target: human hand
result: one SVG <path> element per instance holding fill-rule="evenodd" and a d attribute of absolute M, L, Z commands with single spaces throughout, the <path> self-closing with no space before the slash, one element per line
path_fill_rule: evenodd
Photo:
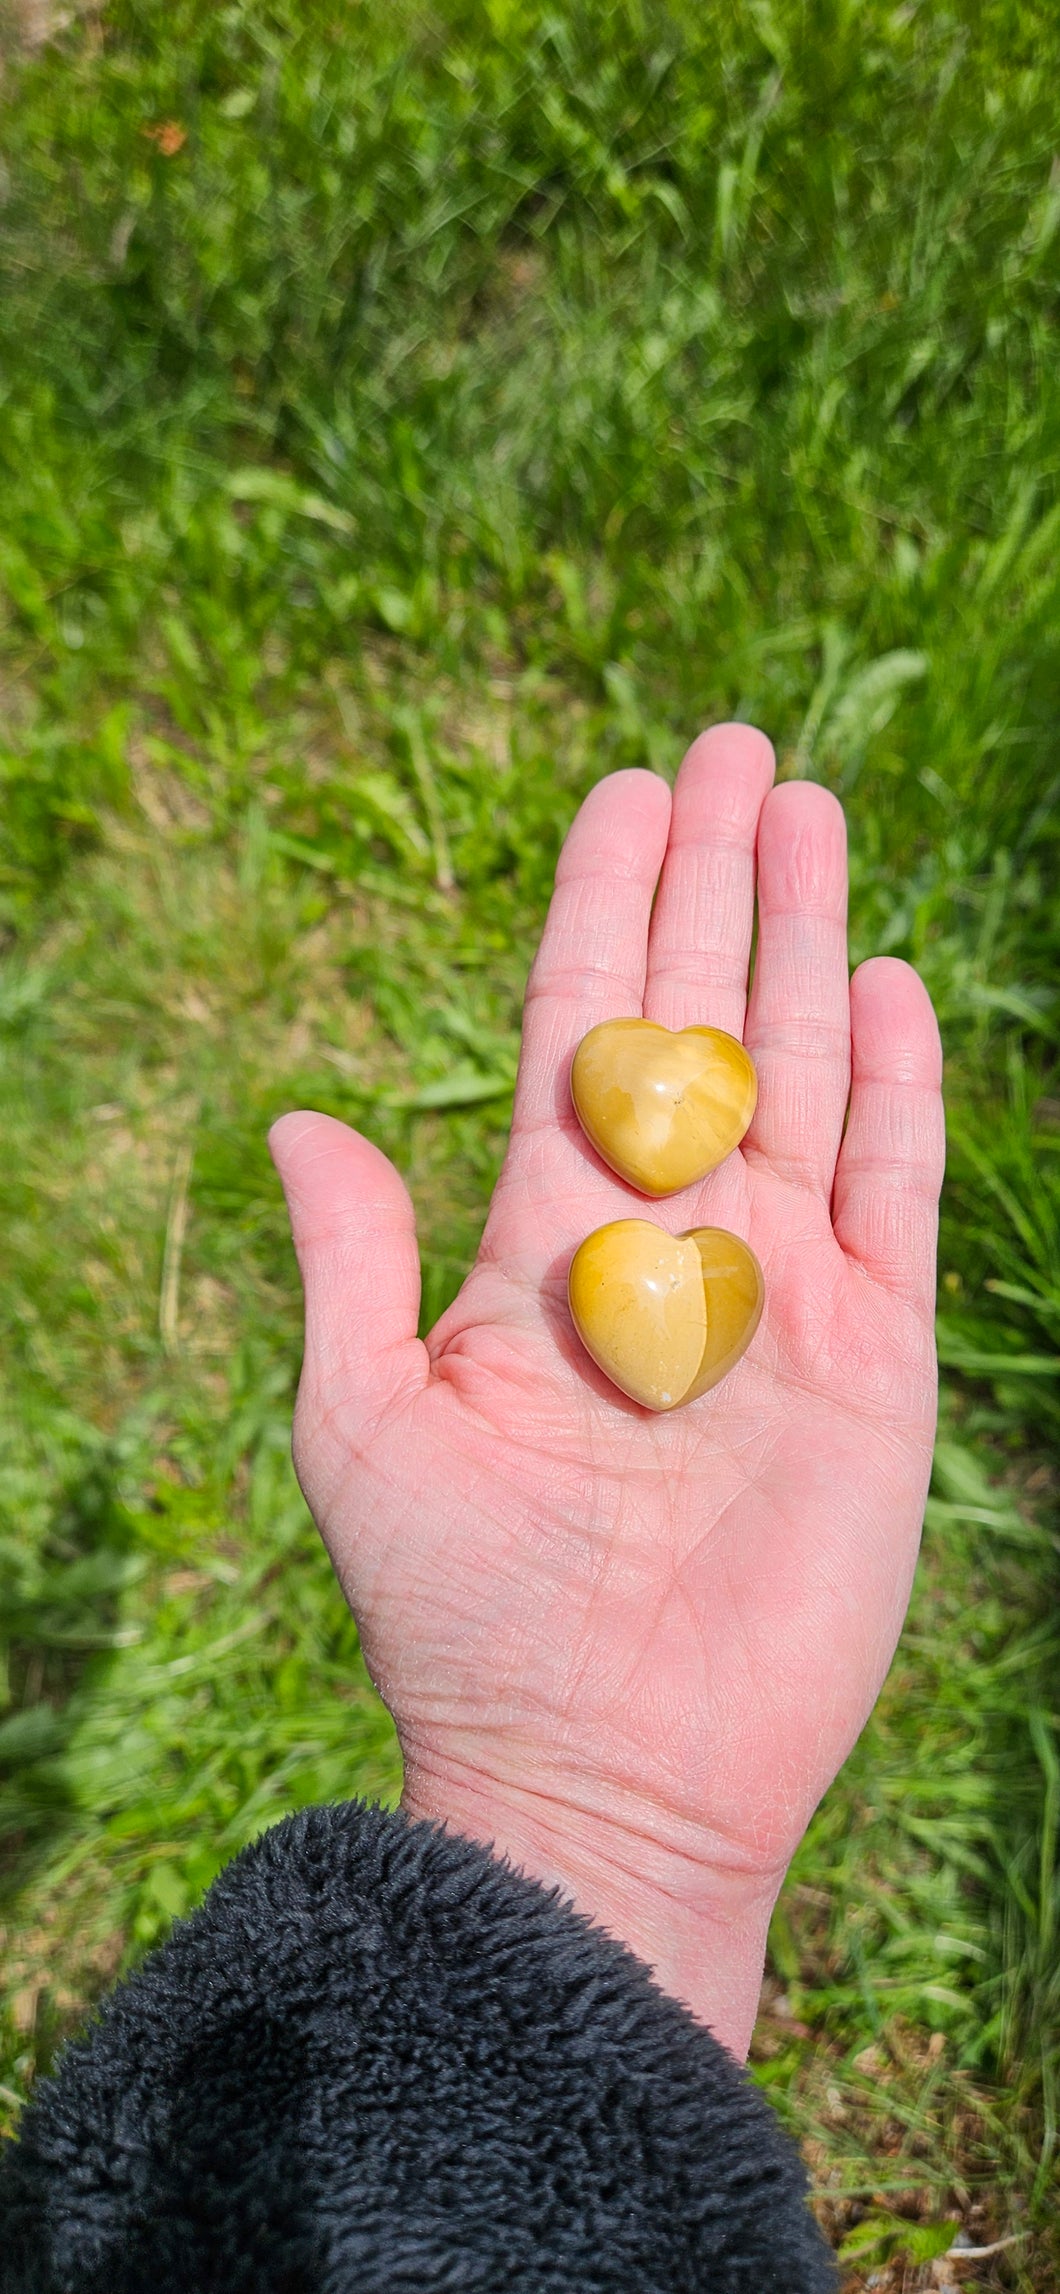
<path fill-rule="evenodd" d="M 286 1115 L 271 1134 L 305 1286 L 306 1352 L 295 1423 L 297 1472 L 359 1626 L 368 1666 L 395 1719 L 405 1758 L 405 1806 L 494 1846 L 622 1937 L 737 2054 L 745 2050 L 756 2006 L 769 1910 L 811 1813 L 863 1725 L 890 1661 L 908 1598 L 924 1508 L 935 1419 L 934 1257 L 943 1142 L 938 1031 L 925 989 L 906 964 L 875 958 L 847 981 L 845 833 L 840 805 L 818 785 L 773 783 L 772 749 L 751 727 L 718 726 L 692 744 L 673 790 L 649 772 L 619 772 L 592 790 L 569 833 L 529 990 L 511 1140 L 474 1269 L 424 1345 L 415 1337 L 420 1283 L 412 1207 L 398 1173 L 370 1142 L 320 1114 Z M 747 1355 L 719 1387 L 688 1408 L 658 1417 L 625 1400 L 588 1360 L 569 1323 L 564 1284 L 574 1247 L 602 1222 L 646 1215 L 675 1232 L 703 1223 L 727 1227 L 752 1244 L 766 1275 L 765 1317 Z M 744 1037 L 759 1070 L 759 1105 L 743 1146 L 700 1186 L 645 1205 L 600 1162 L 580 1132 L 566 1085 L 572 1051 L 593 1023 L 641 1011 L 671 1028 L 703 1022 Z M 753 989 L 744 1019 L 757 853 L 759 929 Z"/>

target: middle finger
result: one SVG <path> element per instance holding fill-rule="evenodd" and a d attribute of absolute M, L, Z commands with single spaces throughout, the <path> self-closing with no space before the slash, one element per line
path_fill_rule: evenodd
<path fill-rule="evenodd" d="M 671 827 L 651 925 L 643 1008 L 645 1017 L 673 1030 L 696 1024 L 722 1028 L 742 1039 L 754 910 L 755 852 L 759 814 L 774 777 L 774 753 L 766 737 L 750 725 L 725 723 L 700 735 L 685 756 L 674 787 Z"/>

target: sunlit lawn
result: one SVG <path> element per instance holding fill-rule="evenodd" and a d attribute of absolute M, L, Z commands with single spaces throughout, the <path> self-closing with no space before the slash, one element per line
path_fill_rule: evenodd
<path fill-rule="evenodd" d="M 884 947 L 922 965 L 947 1038 L 952 1141 L 942 1260 L 943 1428 L 916 1604 L 880 1712 L 816 1820 L 778 1912 L 755 2061 L 802 2140 L 852 2288 L 959 2283 L 1055 2289 L 1058 1952 L 1057 1318 L 1060 1314 L 1060 1094 L 1057 1041 L 1060 630 L 1055 112 L 1060 19 L 1000 0 L 951 15 L 868 0 L 716 7 L 496 0 L 481 6 L 124 0 L 6 63 L 0 329 L 0 769 L 5 783 L 0 1031 L 5 1117 L 0 1585 L 4 2103 L 9 2114 L 114 1969 L 161 1934 L 244 1839 L 301 1801 L 398 1789 L 395 1743 L 293 1482 L 286 1452 L 300 1328 L 295 1273 L 263 1136 L 274 1113 L 307 1101 L 362 1124 L 408 1171 L 422 1221 L 430 1319 L 460 1281 L 504 1141 L 523 983 L 561 835 L 584 788 L 618 763 L 674 768 L 689 732 L 719 714 L 752 717 L 774 736 L 784 773 L 823 777 L 849 805 L 856 956 Z M 1000 2255 L 931 2270 L 958 2230 Z"/>

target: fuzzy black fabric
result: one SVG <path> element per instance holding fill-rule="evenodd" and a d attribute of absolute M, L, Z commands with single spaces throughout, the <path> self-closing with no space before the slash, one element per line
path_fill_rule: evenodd
<path fill-rule="evenodd" d="M 38 2094 L 0 2168 L 1 2294 L 400 2294 L 412 2289 L 503 2290 L 509 2294 L 819 2294 L 836 2287 L 832 2261 L 807 2211 L 798 2156 L 732 2059 L 627 1951 L 547 1892 L 463 1838 L 358 1803 L 308 1810 L 285 1821 L 234 1860 L 196 1911 L 115 1995 Z"/>

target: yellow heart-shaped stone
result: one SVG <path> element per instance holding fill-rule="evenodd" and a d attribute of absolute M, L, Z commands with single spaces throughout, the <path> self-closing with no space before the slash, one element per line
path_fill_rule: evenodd
<path fill-rule="evenodd" d="M 695 1228 L 675 1238 L 646 1220 L 630 1219 L 608 1223 L 587 1236 L 574 1255 L 568 1279 L 569 1306 L 580 1338 L 595 1362 L 622 1392 L 651 1410 L 666 1411 L 693 1400 L 719 1382 L 744 1354 L 759 1324 L 765 1295 L 761 1268 L 752 1250 L 736 1236 L 720 1228 Z"/>
<path fill-rule="evenodd" d="M 599 1023 L 581 1040 L 570 1071 L 572 1100 L 583 1130 L 595 1149 L 616 1173 L 643 1193 L 659 1198 L 689 1186 L 712 1171 L 742 1139 L 754 1114 L 758 1082 L 750 1055 L 731 1034 L 706 1026 L 693 1026 L 675 1032 L 643 1019 L 633 1017 Z"/>

